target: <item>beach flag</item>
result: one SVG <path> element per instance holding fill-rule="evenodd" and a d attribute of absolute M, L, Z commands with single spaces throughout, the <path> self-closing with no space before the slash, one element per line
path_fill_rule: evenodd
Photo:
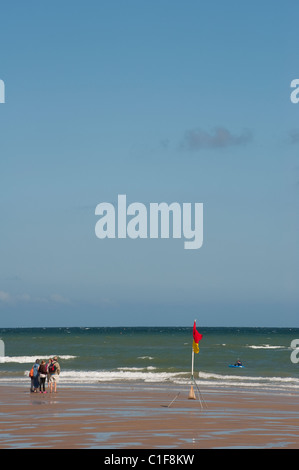
<path fill-rule="evenodd" d="M 196 321 L 194 321 L 193 330 L 193 350 L 195 353 L 199 353 L 199 348 L 198 344 L 199 342 L 202 338 L 202 334 L 199 333 L 196 328 Z"/>

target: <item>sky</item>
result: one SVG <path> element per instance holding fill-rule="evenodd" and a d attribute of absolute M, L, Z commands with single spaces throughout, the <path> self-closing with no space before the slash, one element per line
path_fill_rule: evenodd
<path fill-rule="evenodd" d="M 299 105 L 291 102 L 291 80 L 299 78 L 297 4 L 292 0 L 271 4 L 254 0 L 249 3 L 217 0 L 205 1 L 83 0 L 40 2 L 18 1 L 1 3 L 0 58 L 0 79 L 5 83 L 5 103 L 0 104 L 0 321 L 1 327 L 95 326 L 192 326 L 195 318 L 201 326 L 266 326 L 299 327 L 298 211 L 299 207 Z M 106 201 L 117 207 L 118 195 L 126 195 L 128 203 L 139 202 L 148 207 L 150 203 L 203 203 L 203 246 L 196 250 L 184 250 L 184 239 L 100 239 L 95 236 L 96 206 Z"/>

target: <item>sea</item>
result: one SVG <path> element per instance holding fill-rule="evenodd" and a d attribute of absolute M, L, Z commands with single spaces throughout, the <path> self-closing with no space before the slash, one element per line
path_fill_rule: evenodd
<path fill-rule="evenodd" d="M 299 393 L 299 365 L 296 361 L 296 350 L 291 347 L 299 336 L 299 328 L 267 328 L 207 327 L 201 328 L 197 324 L 197 329 L 203 336 L 199 344 L 199 353 L 193 355 L 192 350 L 192 327 L 76 327 L 44 328 L 10 328 L 0 329 L 2 352 L 0 356 L 0 384 L 8 384 L 29 387 L 29 372 L 36 359 L 45 360 L 57 354 L 61 368 L 59 387 L 93 386 L 97 384 L 138 385 L 157 385 L 165 387 L 186 386 L 194 380 L 198 386 L 221 389 L 248 390 L 263 392 Z M 230 368 L 238 359 L 242 361 L 244 368 Z M 194 376 L 192 380 L 192 355 Z"/>

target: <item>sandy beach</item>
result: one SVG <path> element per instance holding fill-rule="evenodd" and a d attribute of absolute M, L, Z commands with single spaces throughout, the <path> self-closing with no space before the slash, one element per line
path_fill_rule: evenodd
<path fill-rule="evenodd" d="M 108 384 L 90 387 L 65 387 L 61 385 L 55 394 L 29 393 L 29 383 L 27 388 L 20 386 L 0 386 L 1 420 L 0 449 L 7 449 L 136 449 L 238 449 L 242 448 L 267 449 L 299 448 L 299 396 L 295 394 L 271 394 L 230 390 L 201 390 L 203 401 L 188 398 L 190 388 L 166 388 L 148 385 L 136 386 Z"/>

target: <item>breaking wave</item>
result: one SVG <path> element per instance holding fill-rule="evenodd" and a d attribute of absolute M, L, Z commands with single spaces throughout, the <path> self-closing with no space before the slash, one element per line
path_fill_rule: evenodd
<path fill-rule="evenodd" d="M 128 383 L 132 384 L 139 383 L 166 384 L 189 385 L 191 381 L 190 373 L 182 372 L 163 372 L 153 367 L 139 368 L 131 368 L 127 367 L 109 371 L 101 370 L 97 371 L 87 370 L 62 370 L 60 377 L 60 384 L 71 384 L 76 385 L 104 383 Z M 271 377 L 234 375 L 200 372 L 195 375 L 196 383 L 200 386 L 216 388 L 249 389 L 253 390 L 268 391 L 299 392 L 299 378 L 285 377 Z M 24 382 L 28 381 L 29 369 L 24 372 L 23 378 L 17 377 L 9 377 L 1 376 L 0 383 L 9 382 Z"/>
<path fill-rule="evenodd" d="M 50 354 L 51 355 L 30 356 L 4 356 L 0 357 L 0 364 L 10 363 L 29 364 L 34 363 L 37 359 L 41 359 L 48 360 L 46 359 L 51 358 L 56 355 Z M 59 359 L 67 360 L 76 358 L 76 356 L 66 355 L 57 356 L 59 357 Z"/>
<path fill-rule="evenodd" d="M 268 344 L 263 344 L 265 345 L 247 345 L 246 347 L 253 349 L 286 349 L 286 347 L 284 346 L 278 346 L 272 345 L 272 346 Z"/>

